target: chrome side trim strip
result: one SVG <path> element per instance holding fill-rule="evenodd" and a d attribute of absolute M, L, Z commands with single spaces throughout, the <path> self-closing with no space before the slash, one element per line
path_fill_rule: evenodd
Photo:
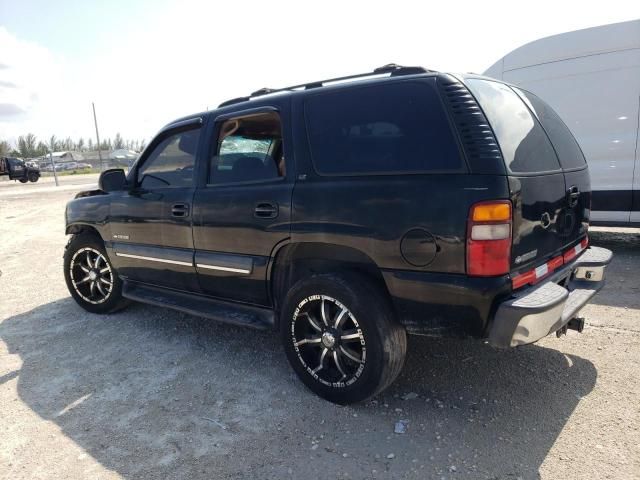
<path fill-rule="evenodd" d="M 116 252 L 116 256 L 136 259 L 164 263 L 179 265 L 186 266 L 193 266 L 193 263 L 159 258 L 136 255 Z"/>
<path fill-rule="evenodd" d="M 196 267 L 206 269 L 216 270 L 236 273 L 249 274 L 251 273 L 251 271 L 246 269 L 243 269 L 227 267 L 212 265 L 200 264 L 196 264 Z"/>

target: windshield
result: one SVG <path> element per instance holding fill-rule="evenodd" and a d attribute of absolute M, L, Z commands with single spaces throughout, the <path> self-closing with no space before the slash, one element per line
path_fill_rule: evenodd
<path fill-rule="evenodd" d="M 24 162 L 18 159 L 14 158 L 8 158 L 9 165 L 12 167 L 22 167 L 24 166 Z"/>
<path fill-rule="evenodd" d="M 564 169 L 578 168 L 583 167 L 586 163 L 584 156 L 575 138 L 567 126 L 559 116 L 548 104 L 532 93 L 514 87 L 513 89 L 535 114 L 545 130 L 553 144 L 558 156 L 560 163 Z"/>

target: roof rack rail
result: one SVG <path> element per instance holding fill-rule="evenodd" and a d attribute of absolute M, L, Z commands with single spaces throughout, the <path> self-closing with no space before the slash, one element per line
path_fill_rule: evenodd
<path fill-rule="evenodd" d="M 307 90 L 321 87 L 328 83 L 331 83 L 386 74 L 393 76 L 412 75 L 433 72 L 420 66 L 403 66 L 391 63 L 375 69 L 371 72 L 333 78 L 276 89 L 266 87 L 253 92 L 248 96 L 231 99 L 220 104 L 219 107 L 222 107 L 246 101 L 252 98 L 279 92 L 299 90 Z"/>

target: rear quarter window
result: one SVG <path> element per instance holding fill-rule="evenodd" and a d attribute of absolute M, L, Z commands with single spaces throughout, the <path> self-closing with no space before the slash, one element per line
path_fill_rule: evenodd
<path fill-rule="evenodd" d="M 492 81 L 477 79 L 467 79 L 466 83 L 469 89 L 479 103 L 493 129 L 501 149 L 508 170 L 513 173 L 539 173 L 560 170 L 560 165 L 555 152 L 545 132 L 538 121 L 521 98 L 507 85 Z"/>
<path fill-rule="evenodd" d="M 556 151 L 561 165 L 564 170 L 583 167 L 586 163 L 584 156 L 575 138 L 567 126 L 556 112 L 547 104 L 537 96 L 529 92 L 514 88 L 514 89 L 535 113 L 542 126 L 547 133 Z"/>
<path fill-rule="evenodd" d="M 462 172 L 466 168 L 437 92 L 428 82 L 397 82 L 381 85 L 352 88 L 310 96 L 305 103 L 305 113 L 314 167 L 318 173 L 326 175 L 426 173 Z"/>

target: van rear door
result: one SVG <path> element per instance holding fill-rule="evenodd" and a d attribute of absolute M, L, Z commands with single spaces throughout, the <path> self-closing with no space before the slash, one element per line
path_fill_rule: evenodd
<path fill-rule="evenodd" d="M 465 83 L 476 98 L 495 133 L 505 161 L 513 206 L 513 219 L 511 267 L 513 273 L 519 273 L 541 264 L 575 244 L 586 234 L 591 193 L 588 171 L 581 152 L 567 128 L 552 110 L 538 98 L 499 82 L 476 78 L 466 78 Z M 559 157 L 567 164 L 566 171 L 562 167 Z"/>

